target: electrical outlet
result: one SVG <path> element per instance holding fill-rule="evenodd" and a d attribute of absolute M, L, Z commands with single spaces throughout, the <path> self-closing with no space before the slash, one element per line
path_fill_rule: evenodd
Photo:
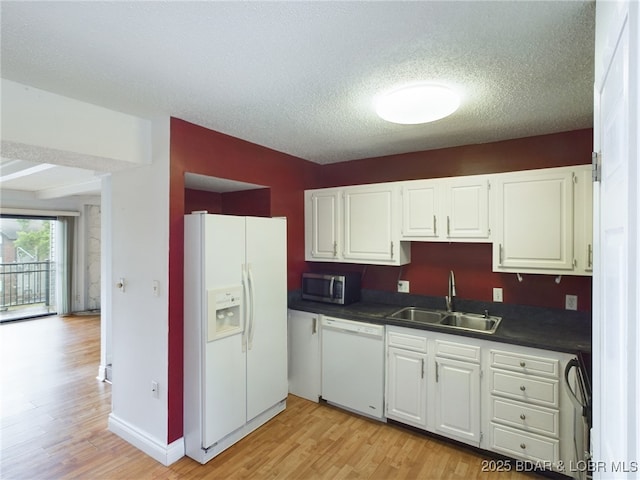
<path fill-rule="evenodd" d="M 410 291 L 410 282 L 408 281 L 403 280 L 399 280 L 398 283 L 397 291 L 401 293 L 409 293 Z"/>
<path fill-rule="evenodd" d="M 493 288 L 493 301 L 496 302 L 503 302 L 503 289 L 501 288 Z"/>
<path fill-rule="evenodd" d="M 152 381 L 151 384 L 151 389 L 152 397 L 155 398 L 159 398 L 159 385 L 157 381 Z"/>
<path fill-rule="evenodd" d="M 577 310 L 578 299 L 577 295 L 566 295 L 565 298 L 565 306 L 566 310 Z"/>

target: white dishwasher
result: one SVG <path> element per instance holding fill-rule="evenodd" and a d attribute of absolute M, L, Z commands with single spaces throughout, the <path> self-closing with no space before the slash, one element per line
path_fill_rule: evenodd
<path fill-rule="evenodd" d="M 321 323 L 322 327 L 322 398 L 328 402 L 380 420 L 384 419 L 383 401 L 384 387 L 384 326 L 329 317 L 324 316 Z"/>

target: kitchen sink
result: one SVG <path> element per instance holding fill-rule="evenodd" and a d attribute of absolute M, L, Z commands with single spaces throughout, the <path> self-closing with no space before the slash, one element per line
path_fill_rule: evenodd
<path fill-rule="evenodd" d="M 499 325 L 502 317 L 487 316 L 476 314 L 457 312 L 452 312 L 441 321 L 440 325 L 462 329 L 482 332 L 491 334 L 495 332 Z"/>
<path fill-rule="evenodd" d="M 405 307 L 391 314 L 388 318 L 399 320 L 404 320 L 410 322 L 431 324 L 453 329 L 460 329 L 485 333 L 492 334 L 496 331 L 501 321 L 501 317 L 461 312 L 449 312 L 425 309 L 417 307 Z"/>
<path fill-rule="evenodd" d="M 406 307 L 395 312 L 388 317 L 390 318 L 404 320 L 421 323 L 438 324 L 447 314 L 447 312 L 443 312 L 413 307 Z"/>

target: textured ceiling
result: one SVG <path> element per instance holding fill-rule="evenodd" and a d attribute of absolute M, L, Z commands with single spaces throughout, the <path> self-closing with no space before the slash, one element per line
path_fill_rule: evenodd
<path fill-rule="evenodd" d="M 4 78 L 137 116 L 170 115 L 320 164 L 592 127 L 594 24 L 594 3 L 581 1 L 365 2 L 125 2 L 15 2 L 1 1 L 1 71 Z M 463 94 L 462 107 L 451 117 L 431 124 L 404 126 L 387 123 L 376 117 L 371 102 L 377 93 L 397 85 L 417 81 L 434 81 L 450 85 Z"/>

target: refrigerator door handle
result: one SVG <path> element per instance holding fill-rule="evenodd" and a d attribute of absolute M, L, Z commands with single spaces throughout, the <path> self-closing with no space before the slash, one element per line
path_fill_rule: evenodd
<path fill-rule="evenodd" d="M 249 325 L 250 304 L 249 297 L 249 292 L 248 279 L 247 274 L 246 265 L 242 264 L 242 279 L 244 302 L 244 307 L 242 337 L 242 351 L 245 352 L 247 345 L 247 336 Z"/>
<path fill-rule="evenodd" d="M 248 277 L 248 284 L 249 298 L 248 303 L 250 304 L 249 317 L 248 347 L 249 351 L 252 348 L 253 339 L 255 326 L 254 311 L 254 285 L 252 273 L 250 264 L 247 265 Z"/>

